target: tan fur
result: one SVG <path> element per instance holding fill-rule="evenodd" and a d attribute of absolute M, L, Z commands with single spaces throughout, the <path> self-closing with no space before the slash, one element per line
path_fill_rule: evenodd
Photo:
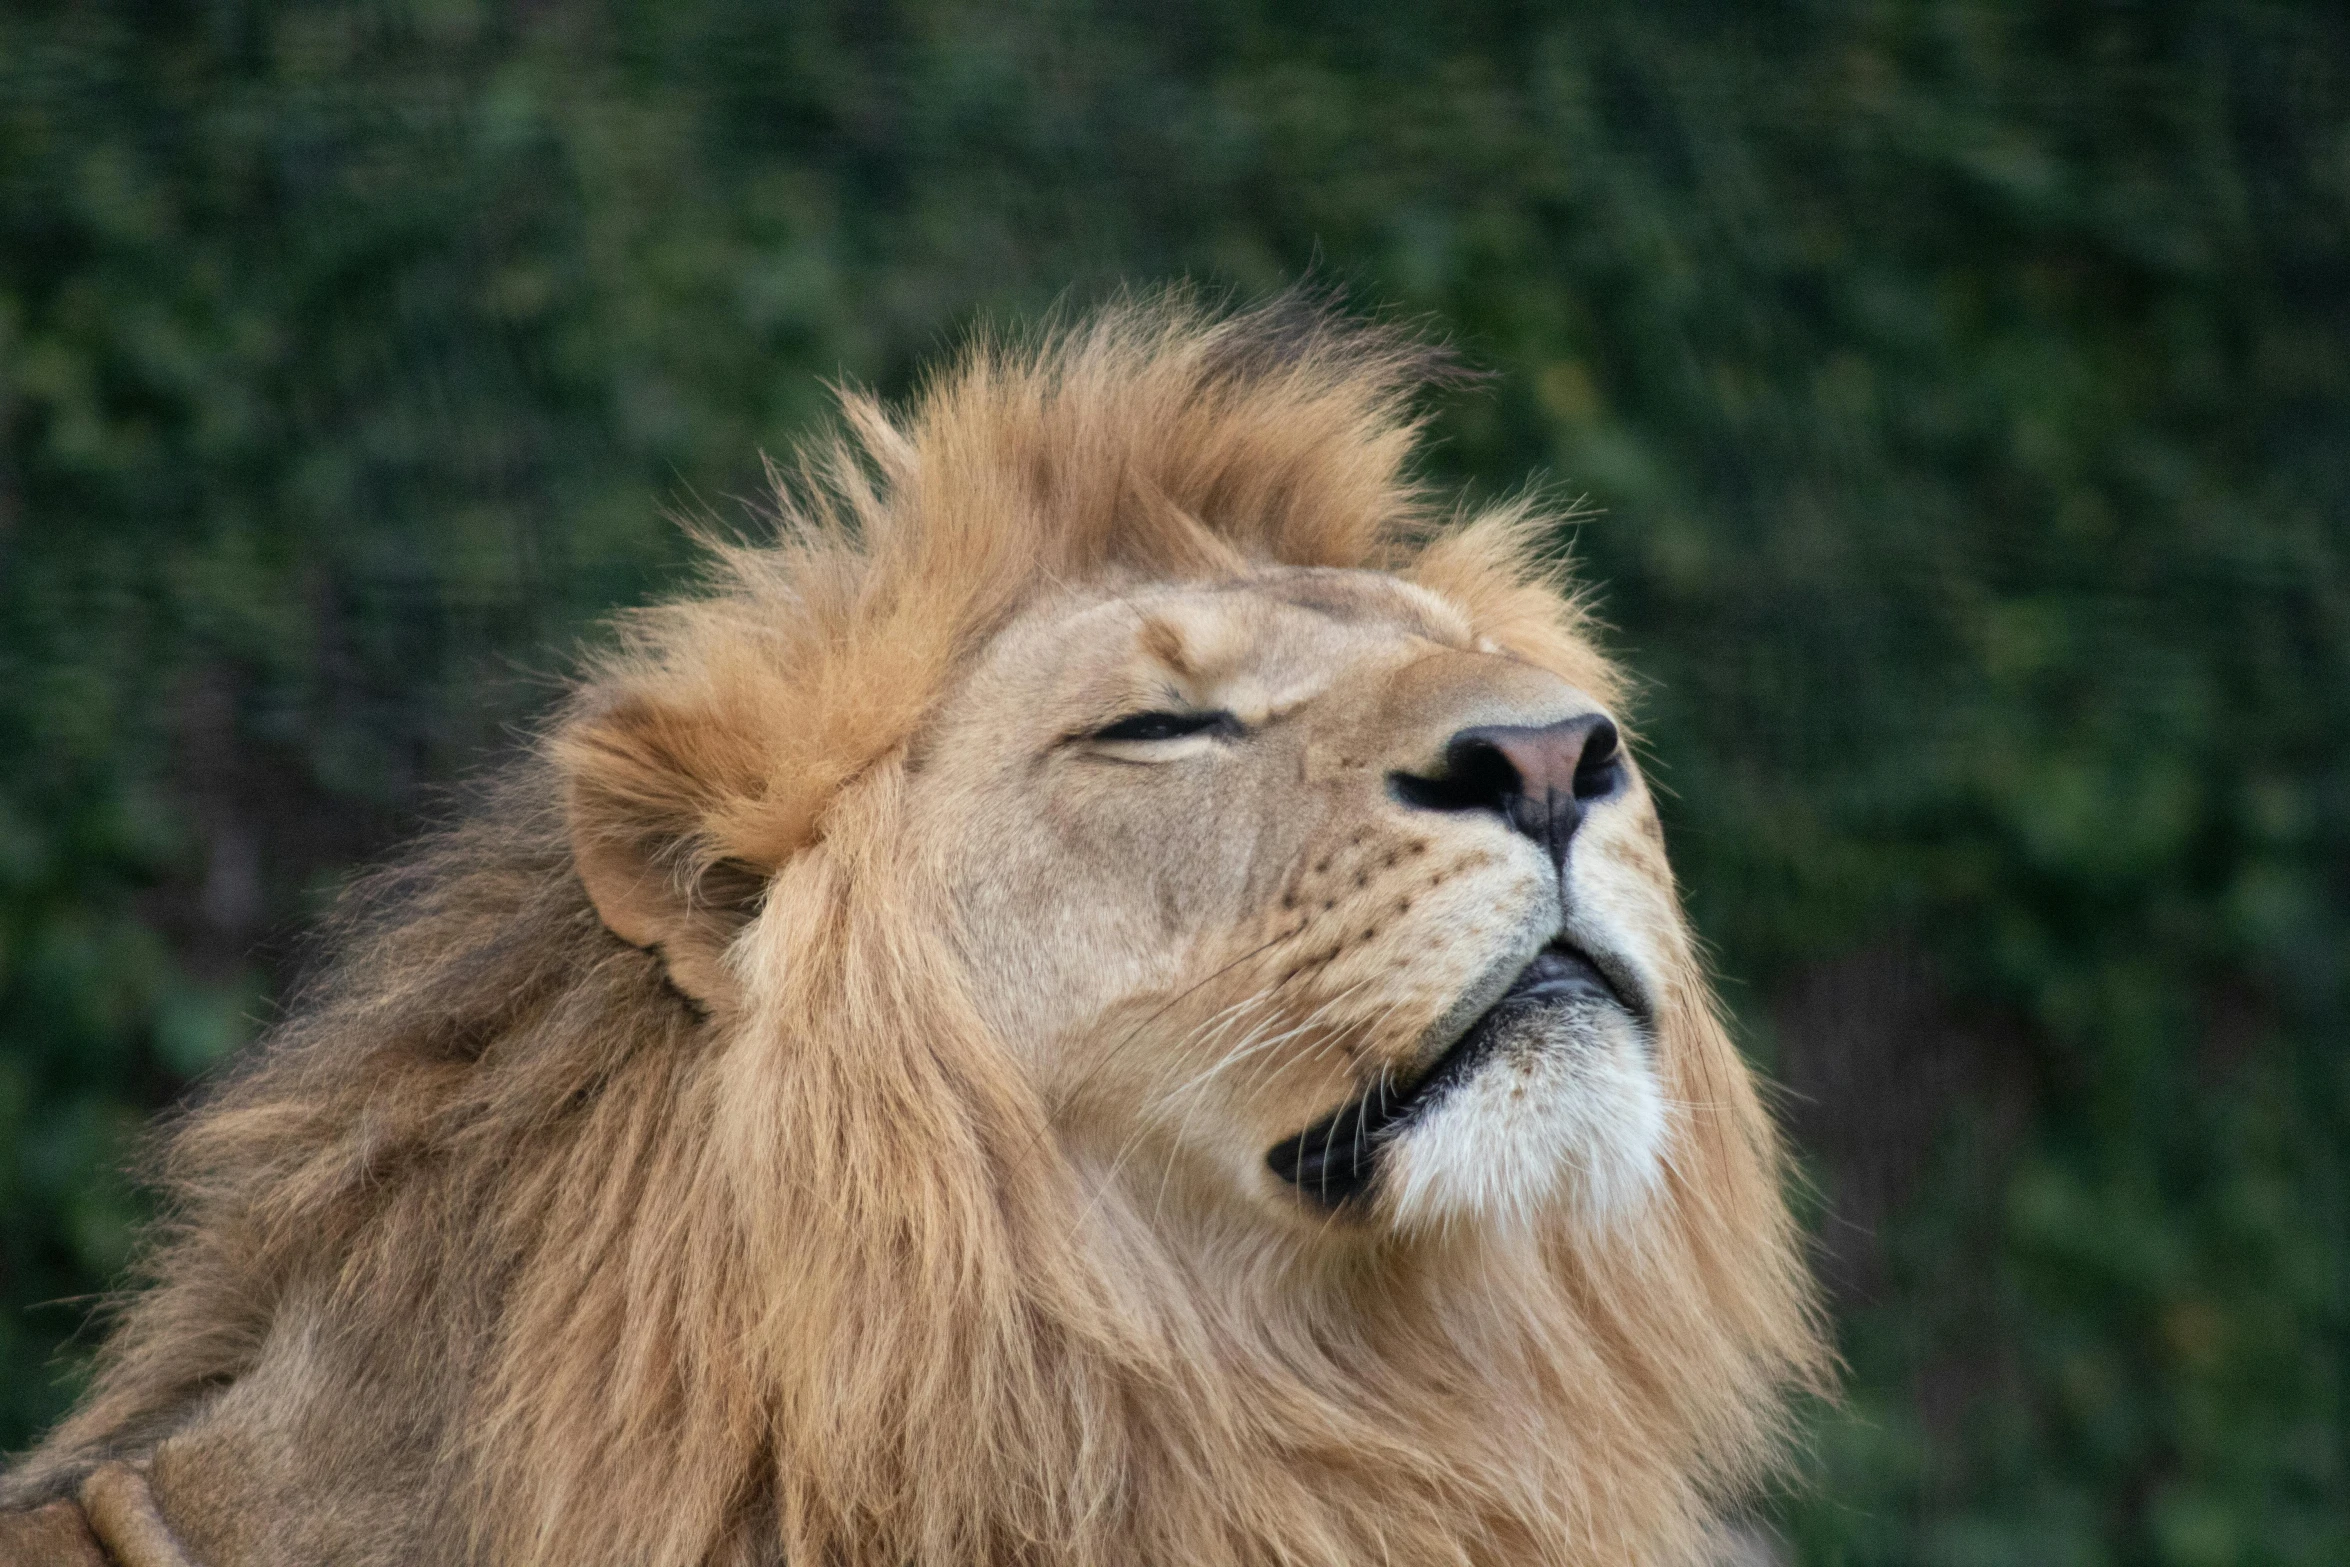
<path fill-rule="evenodd" d="M 0 1511 L 0 1567 L 112 1567 L 78 1503 L 62 1498 L 27 1510 Z"/>
<path fill-rule="evenodd" d="M 7 1483 L 17 1506 L 63 1492 L 105 1458 L 137 1458 L 193 1558 L 206 1562 L 1317 1564 L 1687 1562 L 1776 1453 L 1781 1392 L 1823 1372 L 1773 1137 L 1681 928 L 1645 788 L 1591 814 L 1565 891 L 1538 882 L 1539 855 L 1489 820 L 1415 817 L 1385 792 L 1387 770 L 1425 767 L 1461 723 L 1550 720 L 1618 701 L 1621 685 L 1538 554 L 1553 520 L 1518 506 L 1445 528 L 1405 473 L 1424 352 L 1296 302 L 1221 320 L 1179 300 L 1121 306 L 1032 346 L 979 348 L 896 417 L 850 397 L 852 441 L 816 450 L 785 489 L 777 543 L 720 549 L 705 592 L 632 618 L 535 758 L 495 785 L 469 820 L 360 892 L 338 924 L 338 961 L 258 1055 L 171 1134 L 172 1219 L 84 1404 Z M 1466 985 L 1563 896 L 1653 989 L 1654 1039 L 1625 1038 L 1670 1111 L 1652 1187 L 1602 1201 L 1594 1162 L 1423 1222 L 1388 1194 L 1358 1212 L 1318 1213 L 1265 1173 L 1262 1149 L 1381 1075 L 1408 1074 Z M 1088 739 L 1122 712 L 1174 702 L 1230 709 L 1249 738 L 1152 747 Z"/>
<path fill-rule="evenodd" d="M 92 1532 L 120 1567 L 193 1567 L 175 1535 L 161 1516 L 145 1476 L 123 1462 L 101 1463 L 81 1484 L 80 1500 Z"/>

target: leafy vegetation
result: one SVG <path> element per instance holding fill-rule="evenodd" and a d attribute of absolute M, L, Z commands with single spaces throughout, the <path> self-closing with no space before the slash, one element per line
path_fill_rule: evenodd
<path fill-rule="evenodd" d="M 1179 275 L 1259 293 L 1311 270 L 1448 334 L 1495 379 L 1441 408 L 1440 477 L 1506 488 L 1533 470 L 1605 510 L 1572 541 L 1648 688 L 1642 718 L 1682 865 L 1750 1046 L 1786 1083 L 1851 1373 L 1849 1402 L 1813 1412 L 1809 1480 L 1777 1508 L 1791 1550 L 1813 1563 L 2319 1564 L 2350 1550 L 2350 268 L 2350 18 L 2314 5 L 1603 1 L 1572 8 L 1210 0 L 1196 6 L 723 0 L 23 3 L 0 16 L 0 1444 L 22 1444 L 70 1397 L 88 1307 L 123 1262 L 140 1201 L 122 1172 L 144 1119 L 258 1030 L 299 959 L 294 935 L 351 866 L 385 849 L 540 703 L 594 617 L 676 579 L 679 511 L 724 514 L 822 413 L 828 376 L 904 391 L 917 363 L 976 325 Z"/>

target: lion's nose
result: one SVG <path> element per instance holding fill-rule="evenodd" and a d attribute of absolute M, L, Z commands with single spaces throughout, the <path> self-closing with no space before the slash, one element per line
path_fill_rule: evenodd
<path fill-rule="evenodd" d="M 1570 839 L 1589 806 L 1623 789 L 1626 774 L 1617 727 L 1603 714 L 1588 714 L 1543 726 L 1482 726 L 1461 730 L 1446 741 L 1439 770 L 1433 776 L 1399 772 L 1390 776 L 1396 798 L 1416 807 L 1450 811 L 1491 810 L 1521 833 L 1544 845 L 1555 864 L 1563 868 Z"/>

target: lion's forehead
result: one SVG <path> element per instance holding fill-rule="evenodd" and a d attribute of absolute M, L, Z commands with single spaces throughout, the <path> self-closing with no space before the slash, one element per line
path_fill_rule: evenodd
<path fill-rule="evenodd" d="M 1211 705 L 1232 710 L 1244 719 L 1281 714 L 1327 689 L 1334 680 L 1401 662 L 1430 647 L 1465 648 L 1474 645 L 1474 633 L 1460 610 L 1429 590 L 1382 573 L 1328 568 L 1284 568 L 1221 581 L 1148 584 L 1067 596 L 1039 606 L 1003 633 L 973 672 L 977 683 L 1014 690 L 1024 702 L 1076 706 L 1158 701 Z"/>
<path fill-rule="evenodd" d="M 1472 632 L 1466 616 L 1456 606 L 1422 586 L 1381 572 L 1332 568 L 1284 568 L 1232 586 L 1230 591 L 1255 595 L 1346 623 L 1376 622 L 1391 625 L 1428 640 L 1459 647 L 1471 645 Z"/>

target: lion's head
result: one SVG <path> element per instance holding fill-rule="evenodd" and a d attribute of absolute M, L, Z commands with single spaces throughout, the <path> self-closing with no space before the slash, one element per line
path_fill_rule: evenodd
<path fill-rule="evenodd" d="M 1166 303 L 1123 306 L 1035 347 L 978 349 L 898 417 L 851 398 L 853 440 L 807 459 L 772 545 L 722 547 L 707 591 L 636 617 L 496 808 L 383 885 L 330 982 L 175 1144 L 182 1217 L 92 1399 L 29 1471 L 37 1487 L 110 1450 L 144 1457 L 165 1510 L 217 1567 L 293 1537 L 369 1560 L 320 1517 L 421 1552 L 529 1562 L 1624 1562 L 1691 1558 L 1717 1509 L 1769 1459 L 1780 1390 L 1820 1366 L 1768 1122 L 1712 1008 L 1621 713 L 1622 685 L 1541 556 L 1555 523 L 1521 504 L 1444 526 L 1403 471 L 1429 355 L 1294 303 L 1230 319 Z"/>
<path fill-rule="evenodd" d="M 1667 1140 L 1666 1087 L 1655 1041 L 1671 978 L 1688 967 L 1652 811 L 1604 699 L 1604 670 L 1569 647 L 1497 639 L 1453 602 L 1405 577 L 1343 568 L 1266 566 L 1235 558 L 1200 582 L 1104 582 L 1051 594 L 1004 628 L 954 683 L 907 776 L 907 821 L 934 829 L 913 845 L 980 1016 L 1044 1097 L 1066 1153 L 1105 1187 L 1139 1175 L 1154 1223 L 1264 1227 L 1266 1246 L 1340 1248 L 1456 1224 L 1500 1234 L 1551 1218 L 1589 1230 L 1632 1222 L 1660 1179 Z"/>

